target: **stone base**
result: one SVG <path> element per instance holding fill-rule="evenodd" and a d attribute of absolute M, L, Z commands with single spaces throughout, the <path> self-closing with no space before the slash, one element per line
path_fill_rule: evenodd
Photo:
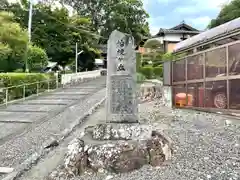
<path fill-rule="evenodd" d="M 162 97 L 162 82 L 157 80 L 150 80 L 148 81 L 144 82 L 146 83 L 141 84 L 140 89 L 140 93 L 141 101 L 145 102 L 146 101 L 151 101 L 155 99 L 158 99 Z"/>
<path fill-rule="evenodd" d="M 98 125 L 86 128 L 83 137 L 75 139 L 68 147 L 68 151 L 66 155 L 64 168 L 66 175 L 79 175 L 85 171 L 90 170 L 97 172 L 103 170 L 110 172 L 119 173 L 128 172 L 140 168 L 144 165 L 149 164 L 153 166 L 160 166 L 165 161 L 171 159 L 172 153 L 171 143 L 161 133 L 154 131 L 152 127 L 147 125 L 131 124 L 98 124 Z"/>

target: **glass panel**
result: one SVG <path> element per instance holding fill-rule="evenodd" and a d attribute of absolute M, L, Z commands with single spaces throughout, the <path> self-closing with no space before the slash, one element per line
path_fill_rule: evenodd
<path fill-rule="evenodd" d="M 239 75 L 240 73 L 240 50 L 239 52 L 240 48 L 240 43 L 239 43 L 237 44 L 236 44 L 229 46 L 229 61 L 228 59 L 229 63 L 229 75 Z"/>
<path fill-rule="evenodd" d="M 190 80 L 199 79 L 203 79 L 203 69 L 204 63 L 203 54 L 199 54 L 199 55 L 192 56 L 187 58 L 187 79 Z"/>
<path fill-rule="evenodd" d="M 240 79 L 232 79 L 234 80 L 229 80 L 229 108 L 232 109 L 238 109 L 239 111 L 240 107 Z"/>
<path fill-rule="evenodd" d="M 185 73 L 186 75 L 185 70 L 185 60 L 181 60 L 173 62 L 173 82 L 185 81 Z"/>
<path fill-rule="evenodd" d="M 172 96 L 173 102 L 173 107 L 174 105 L 175 107 L 177 102 L 178 104 L 180 99 L 182 105 L 179 106 L 185 106 L 186 104 L 186 98 L 183 96 L 186 96 L 186 85 L 176 85 L 178 86 L 173 86 L 173 98 Z"/>
<path fill-rule="evenodd" d="M 190 83 L 192 84 L 188 84 L 187 88 L 188 98 L 188 104 L 189 106 L 198 107 L 204 107 L 204 92 L 203 83 Z"/>
<path fill-rule="evenodd" d="M 205 93 L 205 107 L 218 108 L 223 109 L 227 108 L 227 82 L 225 81 L 215 81 L 211 82 L 206 82 L 205 88 L 206 86 Z"/>
<path fill-rule="evenodd" d="M 226 47 L 217 49 L 207 52 L 206 53 L 206 77 L 227 76 L 226 75 Z"/>

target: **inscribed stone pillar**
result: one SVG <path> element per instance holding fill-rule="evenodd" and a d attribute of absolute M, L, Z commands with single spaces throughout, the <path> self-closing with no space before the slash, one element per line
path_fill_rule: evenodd
<path fill-rule="evenodd" d="M 107 98 L 106 102 L 107 110 L 107 122 L 114 123 L 134 123 L 138 122 L 138 107 L 136 93 L 136 84 L 137 86 L 136 77 L 136 55 L 134 45 L 134 38 L 131 36 L 120 32 L 116 30 L 112 32 L 108 41 L 107 62 Z"/>

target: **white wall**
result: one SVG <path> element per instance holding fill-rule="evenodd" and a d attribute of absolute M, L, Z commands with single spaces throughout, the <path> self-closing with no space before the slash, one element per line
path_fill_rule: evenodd
<path fill-rule="evenodd" d="M 183 41 L 181 39 L 182 35 L 180 34 L 167 34 L 163 37 L 161 37 L 153 38 L 163 43 L 163 41 L 169 41 L 178 42 Z"/>
<path fill-rule="evenodd" d="M 171 109 L 172 105 L 172 91 L 171 86 L 163 86 L 162 89 L 163 87 L 162 93 L 163 91 L 163 99 L 165 106 L 170 107 Z"/>
<path fill-rule="evenodd" d="M 68 84 L 75 81 L 83 81 L 84 79 L 95 78 L 100 77 L 101 75 L 101 70 L 95 70 L 93 71 L 89 71 L 76 73 L 68 74 L 63 74 L 61 77 L 61 84 L 66 85 L 64 84 Z"/>

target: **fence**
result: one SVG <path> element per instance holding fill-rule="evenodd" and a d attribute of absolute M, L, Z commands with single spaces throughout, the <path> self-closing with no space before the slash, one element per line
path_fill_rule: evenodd
<path fill-rule="evenodd" d="M 28 97 L 34 95 L 38 96 L 39 95 L 45 92 L 49 92 L 64 86 L 67 85 L 75 85 L 85 81 L 88 80 L 101 76 L 101 70 L 97 70 L 95 71 L 89 71 L 71 74 L 64 74 L 60 75 L 60 78 L 56 73 L 56 78 L 45 81 L 41 81 L 32 83 L 28 83 L 15 86 L 7 87 L 0 88 L 0 105 L 8 105 L 8 104 L 20 99 L 23 100 Z"/>
<path fill-rule="evenodd" d="M 3 105 L 7 105 L 11 102 L 13 102 L 16 100 L 22 99 L 23 100 L 28 97 L 32 95 L 36 95 L 37 96 L 45 92 L 49 92 L 58 88 L 58 83 L 57 79 L 51 79 L 49 80 L 36 82 L 32 83 L 28 83 L 15 86 L 1 88 L 0 91 L 0 104 Z"/>
<path fill-rule="evenodd" d="M 231 43 L 204 51 L 193 54 L 172 62 L 172 75 L 173 95 L 172 99 L 174 105 L 178 104 L 179 106 L 179 101 L 185 101 L 183 104 L 188 107 L 216 108 L 221 109 L 236 110 L 240 110 L 240 40 L 235 42 Z"/>

